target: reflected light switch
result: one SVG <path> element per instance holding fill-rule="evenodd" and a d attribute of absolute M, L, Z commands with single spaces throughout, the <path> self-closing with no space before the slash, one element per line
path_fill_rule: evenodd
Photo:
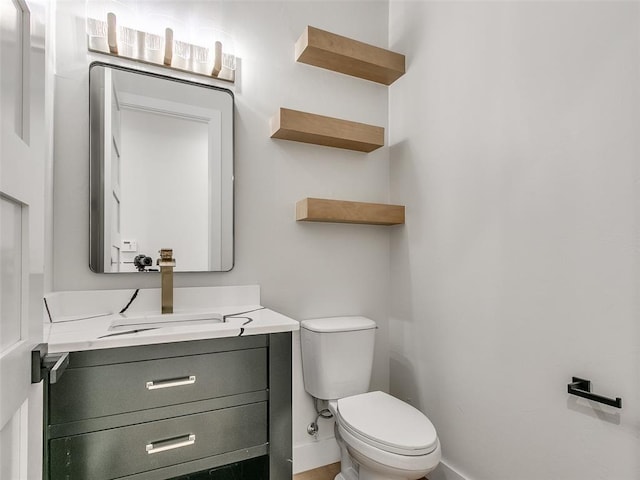
<path fill-rule="evenodd" d="M 122 240 L 122 244 L 121 251 L 124 252 L 137 252 L 137 241 L 135 240 Z"/>

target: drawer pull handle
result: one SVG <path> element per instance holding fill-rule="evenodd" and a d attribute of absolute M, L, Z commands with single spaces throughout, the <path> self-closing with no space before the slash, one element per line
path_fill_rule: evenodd
<path fill-rule="evenodd" d="M 153 390 L 180 386 L 191 385 L 196 382 L 196 375 L 192 376 L 184 377 L 174 379 L 155 381 L 150 381 L 146 382 L 146 388 L 149 390 Z"/>
<path fill-rule="evenodd" d="M 189 434 L 183 436 L 167 440 L 160 441 L 156 442 L 152 442 L 146 445 L 146 450 L 148 454 L 152 454 L 175 449 L 184 447 L 189 446 L 195 444 L 196 437 L 195 434 Z"/>

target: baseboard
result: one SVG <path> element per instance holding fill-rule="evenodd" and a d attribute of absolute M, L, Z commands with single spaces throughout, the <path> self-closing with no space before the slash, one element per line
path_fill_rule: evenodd
<path fill-rule="evenodd" d="M 334 463 L 340 461 L 340 451 L 337 443 L 334 437 L 330 437 L 313 442 L 294 446 L 293 453 L 293 473 L 296 474 Z"/>
<path fill-rule="evenodd" d="M 432 472 L 427 475 L 428 480 L 471 480 L 466 478 L 445 463 L 441 461 L 437 468 Z"/>

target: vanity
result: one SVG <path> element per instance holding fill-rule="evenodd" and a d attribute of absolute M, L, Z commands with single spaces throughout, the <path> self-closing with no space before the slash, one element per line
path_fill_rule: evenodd
<path fill-rule="evenodd" d="M 259 287 L 176 288 L 176 305 L 189 305 L 189 309 L 165 316 L 167 327 L 149 309 L 159 297 L 158 289 L 139 290 L 135 301 L 125 314 L 113 313 L 133 291 L 89 292 L 90 299 L 79 300 L 82 292 L 64 292 L 50 296 L 47 303 L 51 319 L 46 329 L 49 353 L 69 353 L 65 371 L 52 373 L 54 381 L 45 390 L 45 478 L 106 480 L 217 479 L 238 478 L 286 480 L 292 478 L 292 332 L 299 328 L 298 322 L 259 305 Z"/>

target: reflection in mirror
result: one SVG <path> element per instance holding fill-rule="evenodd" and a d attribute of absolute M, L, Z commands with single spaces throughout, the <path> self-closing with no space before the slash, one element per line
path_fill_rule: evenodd
<path fill-rule="evenodd" d="M 177 271 L 229 271 L 233 266 L 233 94 L 228 90 L 96 62 L 90 66 L 90 230 L 90 268 L 97 273 L 154 271 L 160 248 L 173 248 Z"/>

